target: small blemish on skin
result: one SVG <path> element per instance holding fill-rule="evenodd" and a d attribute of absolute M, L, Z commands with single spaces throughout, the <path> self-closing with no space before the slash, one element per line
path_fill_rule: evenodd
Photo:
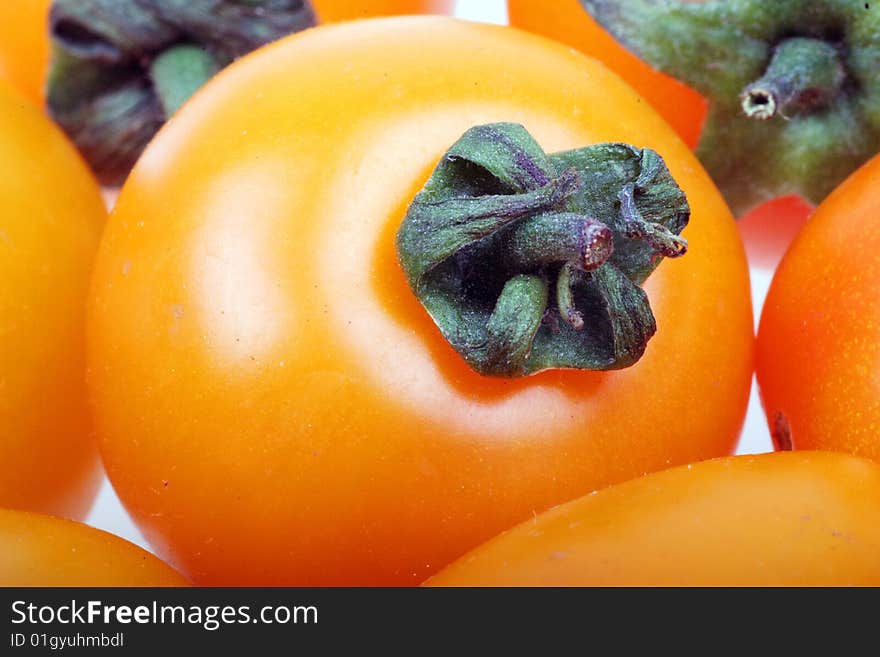
<path fill-rule="evenodd" d="M 549 554 L 549 560 L 554 561 L 559 561 L 567 559 L 569 555 L 569 553 L 562 551 L 557 551 Z"/>
<path fill-rule="evenodd" d="M 777 451 L 793 451 L 793 446 L 792 431 L 788 420 L 784 413 L 777 411 L 774 421 L 773 429 L 771 435 L 774 446 Z"/>
<path fill-rule="evenodd" d="M 172 315 L 175 319 L 179 320 L 183 318 L 184 310 L 182 304 L 175 304 L 170 307 Z"/>
<path fill-rule="evenodd" d="M 132 265 L 130 260 L 126 260 L 122 265 L 121 270 L 121 272 L 123 276 L 127 276 L 130 272 Z"/>

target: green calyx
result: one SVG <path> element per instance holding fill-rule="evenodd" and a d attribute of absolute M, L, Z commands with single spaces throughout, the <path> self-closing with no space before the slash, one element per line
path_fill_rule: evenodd
<path fill-rule="evenodd" d="M 641 285 L 663 258 L 683 256 L 687 243 L 680 235 L 691 215 L 685 196 L 656 152 L 623 144 L 601 144 L 548 156 L 521 125 L 501 123 L 471 128 L 451 147 L 410 206 L 397 235 L 398 258 L 411 287 L 448 342 L 476 372 L 487 376 L 519 377 L 558 367 L 597 370 L 623 369 L 639 361 L 656 329 L 654 317 Z"/>
<path fill-rule="evenodd" d="M 310 3 L 303 0 L 53 0 L 50 16 L 52 59 L 48 78 L 47 101 L 49 112 L 74 141 L 103 184 L 120 184 L 157 130 L 202 84 L 234 59 L 283 36 L 316 24 Z"/>
<path fill-rule="evenodd" d="M 853 171 L 880 150 L 880 5 L 850 0 L 709 0 L 705 2 L 684 2 L 680 0 L 580 0 L 585 9 L 625 46 L 657 69 L 685 82 L 710 99 L 710 108 L 697 153 L 737 216 L 763 202 L 781 195 L 796 194 L 818 204 Z"/>

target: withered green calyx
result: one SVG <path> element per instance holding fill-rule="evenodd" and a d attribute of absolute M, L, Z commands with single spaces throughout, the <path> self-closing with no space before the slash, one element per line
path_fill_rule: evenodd
<path fill-rule="evenodd" d="M 116 184 L 122 181 L 150 139 L 173 112 L 208 79 L 234 59 L 283 36 L 315 25 L 315 16 L 307 0 L 53 0 L 50 16 L 52 53 L 46 100 L 50 113 L 73 140 L 104 184 Z"/>
<path fill-rule="evenodd" d="M 880 150 L 880 3 L 849 0 L 709 0 L 705 2 L 684 2 L 680 0 L 581 0 L 582 5 L 625 46 L 657 69 L 688 83 L 710 100 L 710 110 L 697 153 L 737 215 L 772 197 L 794 193 L 817 204 L 852 172 Z"/>
<path fill-rule="evenodd" d="M 647 297 L 640 286 L 664 257 L 678 257 L 686 252 L 686 241 L 679 236 L 691 216 L 686 198 L 657 152 L 615 142 L 547 155 L 521 125 L 501 123 L 470 128 L 446 153 L 422 191 L 415 197 L 397 234 L 398 257 L 412 289 L 447 340 L 475 371 L 488 376 L 517 377 L 555 368 L 606 370 L 629 367 L 642 356 L 657 327 Z"/>

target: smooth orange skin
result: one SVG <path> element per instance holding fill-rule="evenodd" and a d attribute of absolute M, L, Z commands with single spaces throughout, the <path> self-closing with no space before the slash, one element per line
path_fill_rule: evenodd
<path fill-rule="evenodd" d="M 29 587 L 57 586 L 86 587 L 152 587 L 185 586 L 189 583 L 173 569 L 145 550 L 127 541 L 108 533 L 77 522 L 33 513 L 0 509 L 0 586 Z"/>
<path fill-rule="evenodd" d="M 762 400 L 771 430 L 775 428 L 778 414 L 783 413 L 789 424 L 795 449 L 823 449 L 843 451 L 880 460 L 880 385 L 876 373 L 880 364 L 880 229 L 877 219 L 880 214 L 880 158 L 875 158 L 846 180 L 820 205 L 783 259 L 768 292 L 759 327 L 757 371 Z"/>
<path fill-rule="evenodd" d="M 686 85 L 652 68 L 623 47 L 584 10 L 579 0 L 508 0 L 509 24 L 558 40 L 600 60 L 621 76 L 649 102 L 691 147 L 695 147 L 701 134 L 708 107 L 707 101 L 698 93 Z M 799 227 L 805 222 L 813 208 L 799 197 L 785 197 L 763 204 L 740 218 L 741 232 L 750 262 L 759 267 L 772 270 L 778 263 Z"/>
<path fill-rule="evenodd" d="M 97 183 L 66 138 L 39 110 L 5 84 L 0 84 L 0 297 L 0 506 L 45 512 L 82 519 L 92 503 L 99 481 L 100 472 L 97 448 L 92 433 L 85 388 L 85 311 L 91 268 L 106 213 Z"/>
<path fill-rule="evenodd" d="M 674 464 L 730 453 L 738 441 L 753 365 L 753 329 L 745 257 L 729 212 L 691 152 L 633 91 L 602 66 L 552 42 L 507 28 L 435 17 L 378 20 L 324 27 L 285 40 L 241 61 L 206 86 L 156 137 L 120 194 L 99 253 L 90 317 L 90 379 L 105 464 L 119 496 L 153 545 L 199 584 L 413 585 L 488 537 L 542 509 L 592 489 Z M 641 363 L 614 373 L 551 372 L 515 381 L 480 377 L 448 346 L 409 289 L 396 260 L 393 239 L 407 206 L 446 149 L 469 127 L 495 121 L 522 122 L 549 152 L 618 139 L 659 150 L 688 194 L 694 215 L 686 233 L 692 251 L 682 260 L 663 263 L 646 285 L 660 328 Z"/>
<path fill-rule="evenodd" d="M 508 14 L 510 24 L 557 40 L 573 47 L 590 56 L 597 58 L 623 78 L 655 108 L 692 148 L 697 145 L 708 107 L 706 100 L 698 93 L 679 81 L 655 70 L 622 46 L 586 12 L 579 0 L 508 0 Z"/>
<path fill-rule="evenodd" d="M 821 452 L 791 452 L 722 458 L 651 474 L 575 500 L 527 521 L 469 553 L 425 583 L 434 586 L 878 586 L 880 578 L 880 467 L 868 460 Z"/>
<path fill-rule="evenodd" d="M 440 14 L 451 14 L 455 7 L 455 0 L 312 0 L 312 5 L 318 17 L 320 23 L 336 22 L 364 18 L 399 15 L 433 13 Z"/>
<path fill-rule="evenodd" d="M 0 76 L 10 82 L 14 87 L 39 106 L 43 106 L 45 77 L 49 58 L 48 25 L 48 17 L 51 0 L 3 0 L 0 4 Z"/>

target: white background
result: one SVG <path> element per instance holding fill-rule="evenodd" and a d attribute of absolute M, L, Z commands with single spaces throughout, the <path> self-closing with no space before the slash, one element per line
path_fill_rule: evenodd
<path fill-rule="evenodd" d="M 150 549 L 125 512 L 109 483 L 105 481 L 92 512 L 87 520 L 89 524 L 123 537 L 148 549 Z M 759 453 L 772 450 L 772 445 L 764 416 L 758 398 L 756 389 L 754 385 L 738 453 Z M 506 20 L 505 0 L 458 0 L 457 16 L 468 19 L 505 24 Z M 756 322 L 771 278 L 771 272 L 762 269 L 752 268 L 752 290 Z"/>

